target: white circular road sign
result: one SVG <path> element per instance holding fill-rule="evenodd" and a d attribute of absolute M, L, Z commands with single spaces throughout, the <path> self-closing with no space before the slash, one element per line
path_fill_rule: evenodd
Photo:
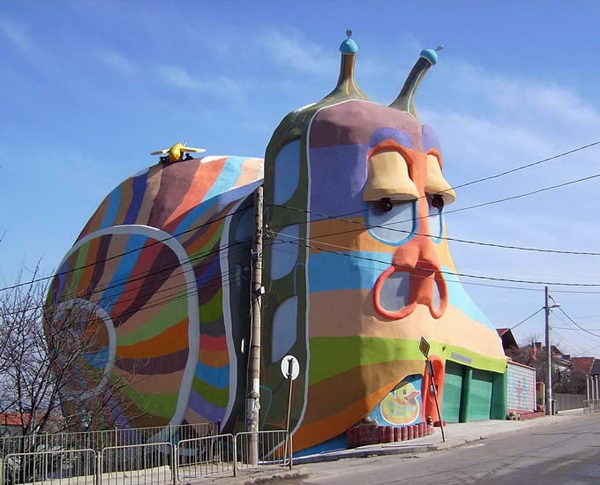
<path fill-rule="evenodd" d="M 294 356 L 290 355 L 286 355 L 281 362 L 281 371 L 283 375 L 287 380 L 290 363 L 291 360 L 291 375 L 293 381 L 298 377 L 300 370 L 300 366 L 298 360 Z"/>

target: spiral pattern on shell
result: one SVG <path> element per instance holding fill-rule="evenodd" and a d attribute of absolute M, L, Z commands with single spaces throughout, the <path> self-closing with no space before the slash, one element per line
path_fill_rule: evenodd
<path fill-rule="evenodd" d="M 247 336 L 239 321 L 249 318 L 239 297 L 249 285 L 248 271 L 252 233 L 252 193 L 262 178 L 263 159 L 235 157 L 207 157 L 168 164 L 158 164 L 126 180 L 108 195 L 93 215 L 60 265 L 50 287 L 48 302 L 55 310 L 51 325 L 64 326 L 68 313 L 76 307 L 80 321 L 72 341 L 74 345 L 90 342 L 73 367 L 69 390 L 62 399 L 82 399 L 91 405 L 100 401 L 111 403 L 102 409 L 102 426 L 164 426 L 170 424 L 227 421 L 238 405 L 235 388 L 240 369 L 240 341 Z"/>

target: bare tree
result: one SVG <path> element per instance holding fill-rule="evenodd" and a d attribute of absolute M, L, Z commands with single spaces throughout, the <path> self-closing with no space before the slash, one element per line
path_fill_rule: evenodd
<path fill-rule="evenodd" d="M 507 356 L 516 362 L 527 365 L 536 369 L 537 381 L 545 381 L 547 366 L 547 352 L 546 347 L 541 344 L 539 335 L 530 335 L 525 340 L 525 344 L 519 347 L 507 350 Z M 553 389 L 555 392 L 578 393 L 583 392 L 585 384 L 584 380 L 575 373 L 572 372 L 569 356 L 565 356 L 559 352 L 560 342 L 556 342 L 552 347 L 553 357 L 552 375 Z"/>
<path fill-rule="evenodd" d="M 59 304 L 47 304 L 48 284 L 44 281 L 35 282 L 38 272 L 34 271 L 31 284 L 18 285 L 0 294 L 0 412 L 5 416 L 11 412 L 19 418 L 20 435 L 27 436 L 44 432 L 75 431 L 104 428 L 114 426 L 114 422 L 107 422 L 106 416 L 115 417 L 116 412 L 123 413 L 127 405 L 118 399 L 120 384 L 106 374 L 102 365 L 89 365 L 90 359 L 97 358 L 107 346 L 106 329 L 102 320 L 94 310 L 92 305 L 84 299 L 72 298 Z"/>

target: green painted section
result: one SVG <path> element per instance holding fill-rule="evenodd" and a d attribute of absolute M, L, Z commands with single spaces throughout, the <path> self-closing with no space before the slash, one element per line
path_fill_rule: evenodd
<path fill-rule="evenodd" d="M 172 418 L 175 412 L 177 403 L 178 393 L 152 394 L 147 394 L 141 393 L 130 386 L 126 382 L 112 374 L 111 379 L 117 382 L 117 389 L 128 398 L 130 399 L 135 406 L 145 413 L 161 417 L 168 419 Z"/>
<path fill-rule="evenodd" d="M 209 323 L 221 318 L 222 314 L 222 289 L 219 289 L 215 294 L 209 301 L 204 304 L 200 306 L 200 312 L 199 319 L 200 323 Z"/>
<path fill-rule="evenodd" d="M 508 412 L 507 397 L 507 385 L 508 381 L 506 372 L 502 374 L 494 373 L 493 378 L 492 400 L 491 407 L 491 419 L 505 419 Z"/>
<path fill-rule="evenodd" d="M 470 385 L 468 405 L 465 409 L 465 421 L 489 420 L 491 415 L 491 408 L 493 381 L 493 373 L 474 369 L 472 372 L 472 377 Z"/>
<path fill-rule="evenodd" d="M 357 336 L 358 337 L 326 337 L 310 338 L 310 344 L 311 366 L 309 380 L 309 386 L 335 375 L 342 373 L 358 366 L 402 360 L 424 360 L 423 356 L 418 349 L 418 342 L 408 340 Z"/>
<path fill-rule="evenodd" d="M 443 393 L 442 408 L 442 419 L 448 422 L 459 422 L 460 418 L 461 401 L 462 393 L 463 371 L 463 366 L 448 360 L 446 364 Z"/>
<path fill-rule="evenodd" d="M 471 394 L 471 389 L 473 369 L 469 367 L 463 367 L 463 382 L 461 395 L 461 399 L 459 421 L 463 423 L 468 421 L 467 411 L 469 407 Z"/>
<path fill-rule="evenodd" d="M 68 298 L 74 298 L 78 296 L 78 292 L 77 289 L 82 275 L 85 270 L 81 269 L 71 273 L 70 278 L 71 280 L 69 286 L 68 294 Z M 81 268 L 86 264 L 87 256 L 89 252 L 91 241 L 88 241 L 81 246 L 77 251 L 77 256 L 73 266 L 75 268 Z"/>
<path fill-rule="evenodd" d="M 187 289 L 175 296 L 176 299 L 168 305 L 163 308 L 159 313 L 145 323 L 144 326 L 133 332 L 123 335 L 117 335 L 117 346 L 131 345 L 154 337 L 162 333 L 169 328 L 180 321 L 187 316 L 188 301 L 186 297 Z"/>
<path fill-rule="evenodd" d="M 445 350 L 441 353 L 435 354 L 447 360 L 448 360 L 477 369 L 495 372 L 504 373 L 506 370 L 506 359 L 504 358 L 496 359 L 498 358 L 487 357 L 462 347 L 444 344 Z M 468 362 L 452 357 L 453 353 L 458 354 L 471 360 Z M 430 354 L 434 354 L 434 352 L 430 350 Z"/>
<path fill-rule="evenodd" d="M 228 389 L 227 387 L 220 389 L 209 384 L 201 380 L 194 378 L 192 388 L 198 393 L 205 399 L 216 406 L 223 408 L 227 407 L 229 395 Z"/>
<path fill-rule="evenodd" d="M 194 267 L 196 266 L 208 257 L 213 255 L 215 250 L 215 246 L 220 242 L 223 230 L 223 221 L 220 221 L 221 223 L 220 227 L 206 243 L 202 248 L 195 252 L 189 255 L 189 259 L 192 263 Z"/>
<path fill-rule="evenodd" d="M 348 336 L 350 337 L 318 337 L 310 339 L 311 365 L 309 380 L 309 385 L 317 383 L 332 376 L 362 365 L 402 360 L 425 360 L 418 348 L 419 342 L 410 340 L 372 337 Z M 430 355 L 437 355 L 448 361 L 453 361 L 452 354 L 458 354 L 471 360 L 469 367 L 503 373 L 506 369 L 506 360 L 486 357 L 461 347 L 444 344 L 437 342 L 431 342 Z"/>

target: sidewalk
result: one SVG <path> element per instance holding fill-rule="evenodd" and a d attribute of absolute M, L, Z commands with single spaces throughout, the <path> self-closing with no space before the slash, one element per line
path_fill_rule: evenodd
<path fill-rule="evenodd" d="M 288 480 L 301 478 L 307 476 L 306 464 L 338 460 L 342 459 L 399 454 L 414 454 L 447 449 L 501 434 L 523 430 L 533 427 L 568 421 L 584 415 L 583 408 L 561 412 L 554 416 L 545 416 L 538 418 L 521 421 L 499 420 L 449 424 L 444 430 L 446 441 L 442 442 L 441 431 L 437 427 L 432 435 L 408 441 L 401 442 L 377 444 L 360 447 L 310 455 L 294 459 L 294 466 L 292 470 L 282 469 L 277 470 L 271 469 L 244 471 L 237 477 L 226 477 L 197 481 L 193 483 L 213 483 L 221 485 L 236 484 L 248 485 L 272 482 L 284 479 Z"/>

